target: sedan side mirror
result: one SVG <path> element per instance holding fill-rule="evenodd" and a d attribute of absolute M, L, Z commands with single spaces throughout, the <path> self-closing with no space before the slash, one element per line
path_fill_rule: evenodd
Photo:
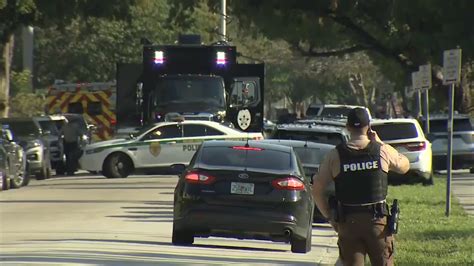
<path fill-rule="evenodd" d="M 87 126 L 87 127 L 90 132 L 96 132 L 97 130 L 97 126 L 95 125 L 91 125 L 93 124 Z"/>
<path fill-rule="evenodd" d="M 186 167 L 184 164 L 173 164 L 172 166 L 171 164 L 170 170 L 172 174 L 176 175 L 180 175 L 185 171 Z"/>

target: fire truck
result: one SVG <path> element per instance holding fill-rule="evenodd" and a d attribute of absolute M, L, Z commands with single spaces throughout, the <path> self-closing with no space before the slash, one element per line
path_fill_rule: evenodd
<path fill-rule="evenodd" d="M 254 132 L 261 132 L 263 128 L 264 64 L 241 64 L 237 62 L 237 48 L 222 42 L 210 45 L 202 45 L 199 35 L 180 35 L 178 43 L 171 45 L 155 45 L 148 42 L 143 44 L 143 61 L 139 63 L 117 63 L 117 86 L 116 109 L 117 128 L 127 128 L 138 127 L 161 121 L 165 121 L 170 117 L 177 114 L 186 120 L 207 120 L 225 123 L 243 131 Z"/>
<path fill-rule="evenodd" d="M 115 82 L 97 82 L 95 83 L 56 83 L 49 88 L 47 94 L 45 112 L 50 115 L 71 113 L 76 114 L 82 114 L 87 122 L 95 125 L 95 129 L 92 135 L 92 140 L 97 141 L 106 140 L 112 137 L 114 133 L 116 120 L 115 107 L 116 99 L 116 86 Z"/>

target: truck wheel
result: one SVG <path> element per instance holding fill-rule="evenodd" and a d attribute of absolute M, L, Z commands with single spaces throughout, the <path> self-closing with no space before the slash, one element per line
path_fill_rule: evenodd
<path fill-rule="evenodd" d="M 104 164 L 104 168 L 103 172 L 106 177 L 109 178 L 125 178 L 132 173 L 133 169 L 133 164 L 130 158 L 126 155 L 122 153 L 114 153 L 109 156 L 106 160 Z"/>

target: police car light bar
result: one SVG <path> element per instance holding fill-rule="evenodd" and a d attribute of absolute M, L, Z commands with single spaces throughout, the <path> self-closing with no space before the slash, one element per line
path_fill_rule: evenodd
<path fill-rule="evenodd" d="M 154 63 L 157 64 L 163 64 L 164 62 L 164 52 L 162 51 L 155 51 L 154 54 Z"/>
<path fill-rule="evenodd" d="M 225 65 L 226 63 L 226 56 L 225 52 L 222 52 L 218 51 L 217 54 L 217 58 L 216 63 L 219 65 Z"/>

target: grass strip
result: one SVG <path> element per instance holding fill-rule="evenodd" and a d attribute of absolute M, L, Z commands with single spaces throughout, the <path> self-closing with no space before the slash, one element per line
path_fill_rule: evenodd
<path fill-rule="evenodd" d="M 434 186 L 411 185 L 389 186 L 389 199 L 390 205 L 394 198 L 398 198 L 401 210 L 400 215 L 399 233 L 396 237 L 396 246 L 395 261 L 396 265 L 474 265 L 474 218 L 468 216 L 459 203 L 459 201 L 452 194 L 450 218 L 445 216 L 446 202 L 446 177 L 436 176 Z"/>

